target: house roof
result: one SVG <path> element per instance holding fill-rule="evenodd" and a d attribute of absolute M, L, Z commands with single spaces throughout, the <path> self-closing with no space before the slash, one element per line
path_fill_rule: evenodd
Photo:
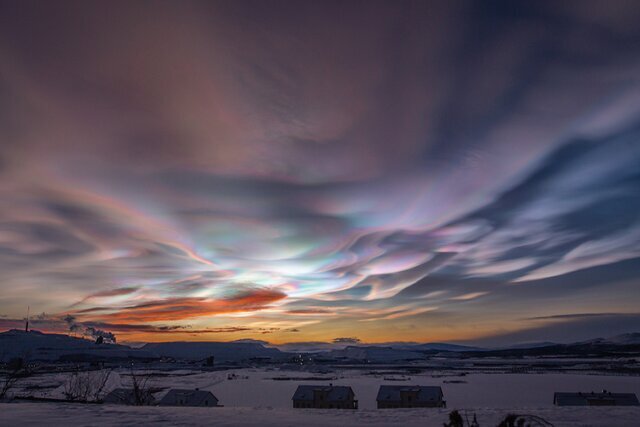
<path fill-rule="evenodd" d="M 378 392 L 377 401 L 401 402 L 401 392 L 416 392 L 417 396 L 416 401 L 420 402 L 439 401 L 443 399 L 443 393 L 441 387 L 437 386 L 404 385 L 401 386 L 391 385 L 381 385 Z"/>
<path fill-rule="evenodd" d="M 640 404 L 637 397 L 634 393 L 614 393 L 605 391 L 600 393 L 588 392 L 589 393 L 575 392 L 558 392 L 554 393 L 554 403 L 558 405 L 571 406 L 584 406 L 588 405 L 590 400 L 608 401 L 610 400 L 612 405 L 623 406 L 636 406 Z"/>
<path fill-rule="evenodd" d="M 350 386 L 334 386 L 312 385 L 299 385 L 291 400 L 306 400 L 313 401 L 315 391 L 323 391 L 327 393 L 327 401 L 344 401 L 348 400 L 353 391 Z"/>
<path fill-rule="evenodd" d="M 205 406 L 205 401 L 210 401 L 209 405 L 217 405 L 218 399 L 210 391 L 200 390 L 178 389 L 172 389 L 157 403 L 161 406 L 166 405 L 175 405 L 178 401 L 182 401 L 182 404 L 186 405 L 201 406 Z"/>

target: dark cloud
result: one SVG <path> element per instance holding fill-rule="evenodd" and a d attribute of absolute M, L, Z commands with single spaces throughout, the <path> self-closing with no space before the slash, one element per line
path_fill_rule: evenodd
<path fill-rule="evenodd" d="M 638 232 L 640 228 L 636 212 L 640 207 L 640 176 L 631 165 L 640 162 L 640 128 L 634 125 L 621 131 L 596 138 L 569 141 L 543 159 L 539 167 L 520 183 L 499 196 L 496 200 L 462 219 L 454 225 L 484 221 L 492 226 L 486 232 L 475 237 L 471 243 L 493 250 L 494 254 L 489 261 L 499 264 L 504 261 L 527 260 L 522 266 L 502 273 L 496 268 L 495 278 L 526 280 L 537 276 L 535 271 L 550 266 L 543 274 L 560 274 L 571 271 L 571 267 L 557 267 L 558 273 L 554 273 L 554 264 L 563 261 L 570 264 L 566 258 L 574 254 L 577 262 L 580 258 L 581 249 L 601 247 L 599 253 L 592 249 L 583 254 L 591 259 L 591 264 L 610 256 L 622 259 L 637 256 Z M 451 273 L 466 274 L 474 272 L 464 265 L 474 264 L 474 256 L 469 256 L 447 267 Z M 609 236 L 619 236 L 616 241 L 606 242 Z M 573 269 L 583 268 L 578 265 Z"/>
<path fill-rule="evenodd" d="M 515 332 L 494 336 L 472 341 L 479 345 L 507 345 L 530 342 L 548 341 L 562 343 L 568 343 L 597 338 L 609 338 L 620 334 L 637 332 L 640 328 L 640 314 L 632 313 L 627 314 L 621 313 L 611 313 L 607 314 L 598 314 L 574 316 L 548 319 L 546 324 L 531 327 Z"/>
<path fill-rule="evenodd" d="M 62 195 L 59 195 L 55 198 L 43 203 L 44 207 L 51 212 L 53 216 L 67 223 L 70 228 L 83 231 L 92 235 L 111 238 L 115 238 L 124 234 L 122 229 L 116 225 L 114 221 L 97 210 L 91 208 L 84 204 L 64 200 Z"/>
<path fill-rule="evenodd" d="M 412 285 L 404 289 L 396 295 L 396 299 L 408 299 L 424 297 L 435 292 L 444 291 L 457 294 L 468 292 L 496 291 L 507 284 L 505 282 L 483 279 L 466 279 L 457 277 L 445 276 L 435 274 L 426 277 L 418 281 Z"/>
<path fill-rule="evenodd" d="M 595 317 L 606 317 L 627 316 L 626 314 L 614 313 L 575 313 L 571 314 L 562 314 L 546 316 L 540 316 L 527 318 L 524 320 L 560 320 L 583 319 Z"/>
<path fill-rule="evenodd" d="M 32 262 L 57 260 L 91 252 L 95 248 L 89 242 L 76 236 L 72 231 L 65 227 L 54 224 L 27 222 L 1 222 L 0 231 L 9 235 L 11 239 L 7 246 L 0 246 L 0 256 L 22 259 L 28 259 Z"/>

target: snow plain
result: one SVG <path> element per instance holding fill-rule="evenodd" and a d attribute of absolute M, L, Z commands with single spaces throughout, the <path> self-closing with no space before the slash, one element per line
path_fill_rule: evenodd
<path fill-rule="evenodd" d="M 375 409 L 377 392 L 380 384 L 402 384 L 437 385 L 442 387 L 448 408 L 471 407 L 501 407 L 536 408 L 553 406 L 553 392 L 558 391 L 600 391 L 604 389 L 619 392 L 632 392 L 640 396 L 640 377 L 550 373 L 542 374 L 497 374 L 471 373 L 463 377 L 453 376 L 434 377 L 430 374 L 414 375 L 400 375 L 386 374 L 368 375 L 361 371 L 351 370 L 339 371 L 322 375 L 293 371 L 248 370 L 226 371 L 171 377 L 164 377 L 153 380 L 154 386 L 180 388 L 198 388 L 212 391 L 224 406 L 248 406 L 282 408 L 292 407 L 291 398 L 297 386 L 303 384 L 321 384 L 348 385 L 353 388 L 361 409 Z M 325 381 L 314 380 L 306 381 L 298 379 L 310 376 L 324 377 Z M 227 380 L 229 373 L 239 378 L 248 377 L 248 379 Z M 276 381 L 271 378 L 297 378 L 289 381 Z M 407 379 L 404 381 L 390 381 L 386 379 Z M 467 383 L 454 383 L 444 382 L 454 380 Z"/>
<path fill-rule="evenodd" d="M 0 403 L 0 425 L 5 426 L 188 426 L 251 427 L 273 426 L 290 427 L 307 426 L 311 427 L 372 426 L 418 427 L 441 426 L 447 420 L 449 410 L 440 409 L 378 410 L 300 410 L 277 408 L 234 407 L 212 408 L 148 407 L 132 407 L 116 405 L 97 405 L 34 403 Z M 509 413 L 529 413 L 543 417 L 557 427 L 568 426 L 595 427 L 631 427 L 639 425 L 640 408 L 614 408 L 594 407 L 564 408 L 513 409 L 490 409 L 478 408 L 460 411 L 471 419 L 475 413 L 481 427 L 495 426 Z"/>
<path fill-rule="evenodd" d="M 603 389 L 619 392 L 633 392 L 640 396 L 640 378 L 636 376 L 616 376 L 580 374 L 545 373 L 534 374 L 470 373 L 464 376 L 450 376 L 445 373 L 434 373 L 411 375 L 380 371 L 338 370 L 322 374 L 299 371 L 284 371 L 277 369 L 241 369 L 213 372 L 189 371 L 165 371 L 151 380 L 152 386 L 159 388 L 197 388 L 213 391 L 224 408 L 204 408 L 128 407 L 116 405 L 89 405 L 54 403 L 0 403 L 0 426 L 44 425 L 209 425 L 232 426 L 337 426 L 384 425 L 407 426 L 441 426 L 452 409 L 459 409 L 471 418 L 476 413 L 481 426 L 494 426 L 509 413 L 527 413 L 541 416 L 558 426 L 640 426 L 640 407 L 620 408 L 611 407 L 583 408 L 553 407 L 553 391 L 599 391 Z M 448 409 L 377 410 L 375 399 L 380 384 L 407 384 L 440 385 L 443 389 Z M 298 384 L 329 384 L 353 386 L 360 409 L 355 411 L 291 409 L 291 397 Z M 46 397 L 60 397 L 61 386 L 54 387 L 64 381 L 66 374 L 43 375 L 29 380 L 41 384 L 49 384 L 51 388 L 30 394 Z M 128 385 L 127 372 L 123 371 L 115 375 L 109 382 L 110 388 Z M 323 379 L 303 380 L 311 376 Z"/>

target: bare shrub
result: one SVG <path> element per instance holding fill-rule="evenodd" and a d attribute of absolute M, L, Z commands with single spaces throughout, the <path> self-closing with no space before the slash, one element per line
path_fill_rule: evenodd
<path fill-rule="evenodd" d="M 0 400 L 4 399 L 8 397 L 10 392 L 15 386 L 18 381 L 21 377 L 20 373 L 16 371 L 11 370 L 3 374 L 0 380 Z"/>
<path fill-rule="evenodd" d="M 153 403 L 153 397 L 149 383 L 151 377 L 151 373 L 137 373 L 132 369 L 130 374 L 132 382 L 133 398 L 133 405 L 140 406 L 149 405 Z"/>
<path fill-rule="evenodd" d="M 64 395 L 66 399 L 71 401 L 94 402 L 99 401 L 113 370 L 100 370 L 98 371 L 78 371 L 74 372 L 64 385 Z"/>
<path fill-rule="evenodd" d="M 0 373 L 0 400 L 8 398 L 18 382 L 20 379 L 30 376 L 30 371 L 26 356 L 24 357 L 19 357 L 11 359 L 5 365 L 2 373 Z M 4 361 L 5 357 L 4 353 L 0 355 L 0 361 Z"/>

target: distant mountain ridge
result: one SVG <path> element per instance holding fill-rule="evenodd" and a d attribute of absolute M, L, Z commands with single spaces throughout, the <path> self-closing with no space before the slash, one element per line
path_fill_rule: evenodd
<path fill-rule="evenodd" d="M 402 348 L 414 350 L 425 351 L 437 351 L 458 352 L 479 351 L 484 350 L 484 348 L 464 345 L 446 343 L 432 342 L 434 343 L 414 344 L 408 344 L 404 346 L 399 346 L 396 348 Z"/>
<path fill-rule="evenodd" d="M 384 344 L 349 344 L 318 342 L 307 342 L 273 345 L 263 341 L 247 339 L 229 342 L 182 342 L 148 343 L 138 349 L 119 344 L 98 344 L 93 341 L 61 334 L 50 334 L 34 331 L 11 330 L 0 333 L 0 361 L 5 362 L 16 357 L 34 361 L 107 361 L 131 359 L 152 360 L 164 357 L 179 360 L 203 360 L 210 356 L 218 363 L 247 361 L 253 359 L 276 361 L 286 361 L 296 354 L 307 353 L 317 360 L 324 359 L 362 363 L 389 363 L 424 359 L 429 356 L 450 354 L 455 357 L 511 357 L 558 355 L 632 356 L 640 355 L 640 333 L 630 333 L 568 344 L 546 342 L 519 344 L 512 346 L 492 349 L 445 343 L 414 343 L 400 342 Z"/>
<path fill-rule="evenodd" d="M 631 345 L 640 344 L 640 331 L 635 333 L 629 333 L 617 335 L 609 338 L 599 338 L 583 342 L 586 343 L 614 344 L 621 345 Z"/>
<path fill-rule="evenodd" d="M 256 342 L 239 342 L 180 342 L 150 343 L 143 346 L 142 349 L 152 352 L 163 357 L 170 357 L 175 359 L 198 360 L 202 360 L 210 356 L 214 357 L 216 362 L 235 362 L 255 358 L 286 359 L 288 355 L 275 348 L 265 347 L 262 343 Z"/>
<path fill-rule="evenodd" d="M 301 342 L 281 344 L 271 346 L 287 352 L 313 353 L 318 352 L 346 349 L 348 347 L 365 347 L 390 348 L 395 350 L 418 351 L 428 351 L 432 350 L 441 351 L 456 351 L 458 352 L 483 350 L 483 348 L 456 344 L 433 342 L 435 343 L 398 342 L 378 343 L 364 344 L 366 343 L 352 344 L 321 342 Z"/>
<path fill-rule="evenodd" d="M 383 362 L 404 361 L 424 359 L 424 354 L 420 352 L 400 349 L 395 349 L 391 347 L 371 346 L 349 346 L 344 349 L 336 350 L 332 350 L 323 354 L 328 357 L 338 359 L 343 359 L 364 361 L 371 362 Z"/>

